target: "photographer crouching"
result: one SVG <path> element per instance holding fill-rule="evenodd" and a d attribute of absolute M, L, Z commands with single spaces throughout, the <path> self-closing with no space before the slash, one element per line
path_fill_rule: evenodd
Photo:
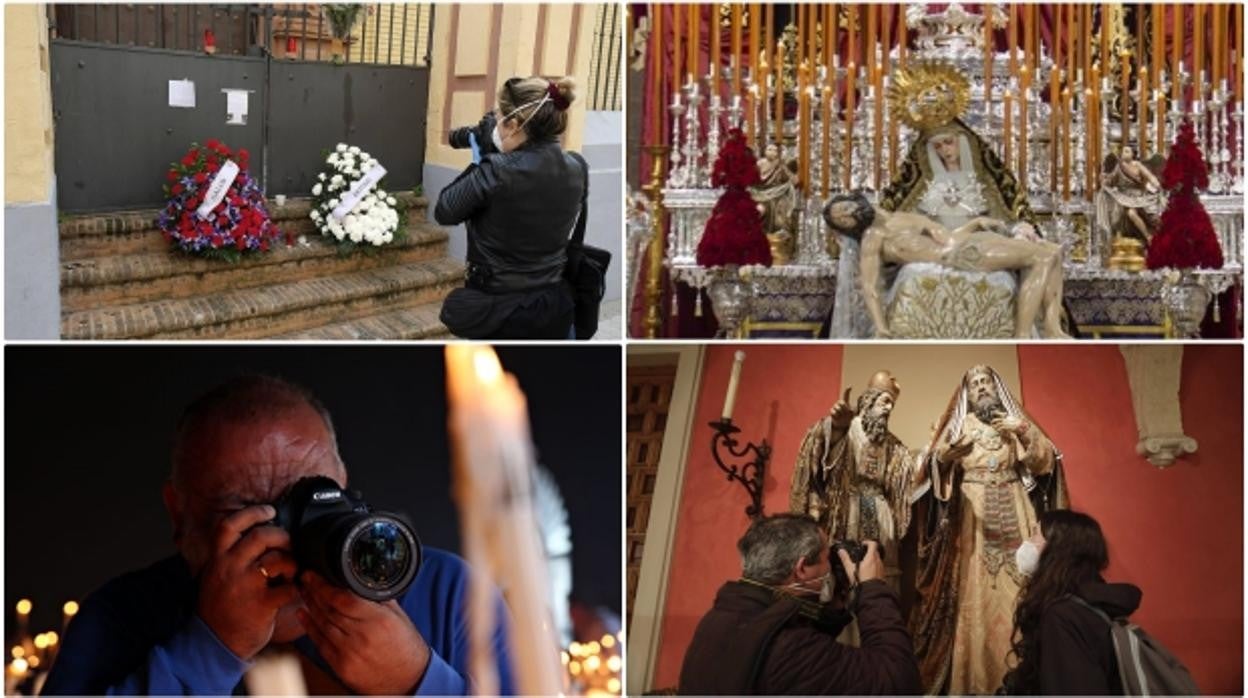
<path fill-rule="evenodd" d="M 465 286 L 452 292 L 442 307 L 441 320 L 456 336 L 472 339 L 574 339 L 574 301 L 571 289 L 563 279 L 569 237 L 585 206 L 589 170 L 581 156 L 564 151 L 557 139 L 567 128 L 567 111 L 574 99 L 574 80 L 564 77 L 553 82 L 541 77 L 522 78 L 512 77 L 497 92 L 498 106 L 475 126 L 456 129 L 448 135 L 451 146 L 472 150 L 472 164 L 439 194 L 433 218 L 441 225 L 465 224 L 467 231 L 467 265 Z"/>
<path fill-rule="evenodd" d="M 780 514 L 756 520 L 737 544 L 743 560 L 742 578 L 722 585 L 711 610 L 702 618 L 686 653 L 680 677 L 679 693 L 699 695 L 886 694 L 916 694 L 921 692 L 918 666 L 896 595 L 883 580 L 884 567 L 874 540 L 857 550 L 858 563 L 851 558 L 852 545 L 838 545 L 834 563 L 828 540 L 813 518 L 796 514 Z M 858 621 L 862 645 L 856 648 L 838 643 L 835 638 L 854 617 Z M 832 585 L 833 565 L 840 565 L 846 574 L 839 585 Z"/>

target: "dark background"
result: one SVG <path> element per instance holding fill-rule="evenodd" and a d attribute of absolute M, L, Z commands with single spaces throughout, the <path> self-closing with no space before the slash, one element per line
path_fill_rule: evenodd
<path fill-rule="evenodd" d="M 6 347 L 5 548 L 5 618 L 11 634 L 16 600 L 25 597 L 34 601 L 31 632 L 59 629 L 62 603 L 78 599 L 118 574 L 145 566 L 175 552 L 160 490 L 168 474 L 172 433 L 180 412 L 195 397 L 231 376 L 247 372 L 277 375 L 308 387 L 330 410 L 351 483 L 376 508 L 407 511 L 425 545 L 459 552 L 458 516 L 451 500 L 443 347 L 336 347 L 287 345 L 267 347 Z M 505 346 L 497 348 L 504 369 L 515 374 L 526 397 L 539 462 L 553 472 L 567 507 L 573 536 L 574 600 L 621 611 L 621 361 L 618 347 Z"/>

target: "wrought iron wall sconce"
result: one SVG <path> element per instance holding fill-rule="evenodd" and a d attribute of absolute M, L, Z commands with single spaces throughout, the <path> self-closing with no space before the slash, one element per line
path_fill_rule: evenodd
<path fill-rule="evenodd" d="M 745 488 L 751 499 L 751 505 L 745 509 L 749 518 L 754 519 L 763 516 L 762 492 L 767 468 L 771 453 L 771 447 L 764 438 L 759 445 L 747 442 L 742 446 L 735 437 L 741 430 L 729 417 L 709 423 L 715 431 L 711 445 L 712 455 L 716 464 L 726 475 L 728 480 L 735 480 Z M 733 460 L 748 458 L 753 459 L 737 464 L 725 464 L 723 451 Z"/>

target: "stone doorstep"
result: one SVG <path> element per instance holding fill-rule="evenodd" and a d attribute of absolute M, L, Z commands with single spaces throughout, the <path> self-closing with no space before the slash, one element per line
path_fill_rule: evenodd
<path fill-rule="evenodd" d="M 127 254 L 166 253 L 177 252 L 156 228 L 150 226 L 144 229 L 105 235 L 85 235 L 62 237 L 60 244 L 60 256 L 63 263 Z M 327 240 L 315 228 L 309 218 L 278 221 L 277 225 L 284 239 L 290 233 L 295 237 L 304 236 L 312 243 Z M 409 217 L 407 228 L 409 232 L 438 227 L 422 217 Z M 188 254 L 187 259 L 195 259 Z"/>
<path fill-rule="evenodd" d="M 84 236 L 114 235 L 155 229 L 155 225 L 160 209 L 140 209 L 131 211 L 79 214 L 69 214 L 59 225 L 61 239 Z M 305 219 L 311 209 L 311 198 L 289 198 L 284 206 L 277 206 L 270 197 L 267 203 L 271 219 L 276 222 Z M 424 220 L 427 216 L 428 199 L 410 192 L 390 192 L 398 202 L 409 206 L 409 220 L 414 218 Z"/>
<path fill-rule="evenodd" d="M 96 310 L 71 312 L 62 316 L 62 336 L 66 339 L 101 339 L 203 337 L 261 337 L 315 327 L 398 308 L 437 302 L 463 281 L 463 264 L 443 258 L 425 262 L 225 292 L 206 297 L 156 301 Z"/>
<path fill-rule="evenodd" d="M 443 339 L 453 336 L 439 320 L 441 302 L 437 302 L 360 318 L 346 322 L 302 330 L 272 337 L 274 339 L 303 340 L 398 340 Z"/>
<path fill-rule="evenodd" d="M 363 259 L 386 259 L 405 250 L 442 245 L 450 238 L 446 230 L 432 226 L 421 226 L 410 229 L 405 240 L 369 253 L 360 252 L 341 257 L 335 245 L 326 240 L 312 239 L 307 246 L 280 247 L 267 253 L 246 255 L 237 262 L 203 258 L 173 250 L 148 253 L 111 255 L 82 260 L 61 262 L 61 286 L 63 290 L 72 287 L 111 286 L 135 282 L 174 278 L 190 275 L 236 275 L 238 271 L 259 272 L 271 268 L 318 259 L 338 260 L 344 265 Z"/>
<path fill-rule="evenodd" d="M 201 297 L 233 290 L 262 287 L 281 283 L 418 263 L 445 258 L 446 250 L 443 241 L 426 245 L 411 245 L 375 254 L 340 257 L 335 254 L 306 257 L 259 267 L 235 268 L 226 263 L 218 269 L 145 279 L 139 279 L 79 286 L 61 286 L 61 301 L 63 313 L 167 299 Z"/>

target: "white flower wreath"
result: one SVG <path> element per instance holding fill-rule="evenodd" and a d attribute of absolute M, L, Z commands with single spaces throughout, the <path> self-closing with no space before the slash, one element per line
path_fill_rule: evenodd
<path fill-rule="evenodd" d="M 347 200 L 374 167 L 380 166 L 377 160 L 356 146 L 339 143 L 326 159 L 325 167 L 312 188 L 313 206 L 309 216 L 322 235 L 331 236 L 343 247 L 352 248 L 359 245 L 383 246 L 405 237 L 404 214 L 398 210 L 396 199 L 381 188 L 381 181 L 375 182 L 365 190 L 357 193 L 358 198 L 350 210 L 340 217 L 334 215 L 334 211 L 343 200 Z"/>

